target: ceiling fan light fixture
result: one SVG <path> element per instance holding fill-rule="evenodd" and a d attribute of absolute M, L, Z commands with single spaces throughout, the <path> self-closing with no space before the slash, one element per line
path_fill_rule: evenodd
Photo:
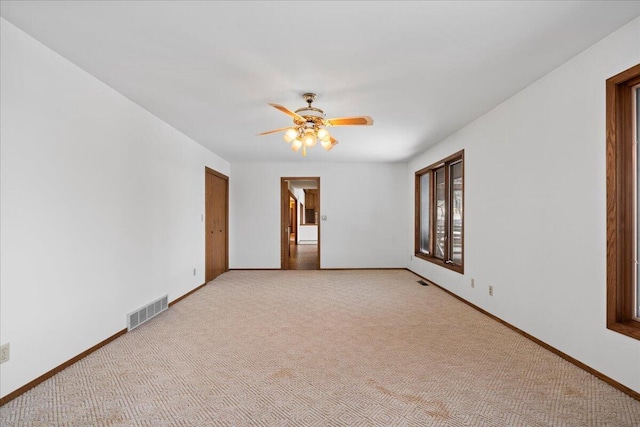
<path fill-rule="evenodd" d="M 321 141 L 321 144 L 323 148 L 327 151 L 330 151 L 334 146 L 338 144 L 338 141 L 332 138 L 328 139 L 330 140 L 325 141 Z"/>
<path fill-rule="evenodd" d="M 293 126 L 276 129 L 260 133 L 257 135 L 265 135 L 285 131 L 283 137 L 286 142 L 291 143 L 291 149 L 296 152 L 302 150 L 302 155 L 306 156 L 306 149 L 315 146 L 319 140 L 323 148 L 327 151 L 331 150 L 339 142 L 332 137 L 326 127 L 331 126 L 371 126 L 374 120 L 368 116 L 338 117 L 327 119 L 323 110 L 322 110 L 311 105 L 317 96 L 313 93 L 306 93 L 302 95 L 308 106 L 292 111 L 282 105 L 269 103 L 269 105 L 284 113 L 293 119 Z"/>
<path fill-rule="evenodd" d="M 330 141 L 330 135 L 326 128 L 320 128 L 317 133 L 318 138 L 323 142 L 328 141 L 326 142 Z"/>
<path fill-rule="evenodd" d="M 303 139 L 304 145 L 308 147 L 312 147 L 316 145 L 317 141 L 317 139 L 315 133 L 313 129 L 306 129 L 305 132 Z"/>
<path fill-rule="evenodd" d="M 284 139 L 287 143 L 291 143 L 293 141 L 298 137 L 298 133 L 297 129 L 293 128 L 289 128 L 285 133 L 284 135 Z"/>

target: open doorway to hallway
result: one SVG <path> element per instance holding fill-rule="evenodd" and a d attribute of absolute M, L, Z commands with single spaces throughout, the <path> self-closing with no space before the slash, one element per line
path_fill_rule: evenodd
<path fill-rule="evenodd" d="M 320 177 L 281 177 L 281 269 L 316 270 L 320 268 Z"/>

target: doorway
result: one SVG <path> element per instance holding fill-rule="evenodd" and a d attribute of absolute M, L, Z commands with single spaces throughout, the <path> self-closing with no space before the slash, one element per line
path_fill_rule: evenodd
<path fill-rule="evenodd" d="M 281 269 L 314 270 L 320 269 L 320 226 L 319 222 L 320 202 L 320 177 L 281 177 Z"/>
<path fill-rule="evenodd" d="M 228 177 L 205 166 L 205 268 L 205 283 L 209 282 L 222 273 L 228 271 Z"/>

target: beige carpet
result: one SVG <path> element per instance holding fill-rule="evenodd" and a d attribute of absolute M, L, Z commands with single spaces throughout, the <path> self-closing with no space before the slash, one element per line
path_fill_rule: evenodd
<path fill-rule="evenodd" d="M 499 426 L 640 426 L 640 403 L 436 288 L 417 285 L 418 278 L 405 270 L 380 271 L 233 271 L 225 274 L 148 323 L 118 339 L 0 409 L 0 426 L 13 426 Z"/>

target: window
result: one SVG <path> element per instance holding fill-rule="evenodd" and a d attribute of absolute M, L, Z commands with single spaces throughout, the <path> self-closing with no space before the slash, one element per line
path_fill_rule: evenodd
<path fill-rule="evenodd" d="M 640 340 L 640 295 L 638 262 L 639 204 L 638 190 L 639 186 L 638 159 L 638 127 L 640 83 L 640 64 L 606 80 L 606 136 L 607 194 L 607 328 Z"/>
<path fill-rule="evenodd" d="M 464 225 L 463 216 L 464 194 L 464 150 L 428 167 L 416 172 L 416 201 L 415 256 L 437 264 L 463 274 Z"/>

